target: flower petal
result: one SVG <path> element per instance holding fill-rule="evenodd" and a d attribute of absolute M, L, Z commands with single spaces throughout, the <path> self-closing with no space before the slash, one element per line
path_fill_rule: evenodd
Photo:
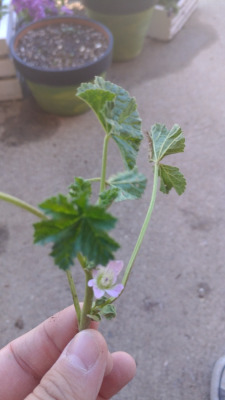
<path fill-rule="evenodd" d="M 116 260 L 114 261 L 110 261 L 107 266 L 107 269 L 111 270 L 117 277 L 119 274 L 123 268 L 124 264 L 122 260 Z"/>
<path fill-rule="evenodd" d="M 93 278 L 96 278 L 99 272 L 99 270 L 98 269 L 94 269 L 93 268 L 92 273 Z"/>
<path fill-rule="evenodd" d="M 97 286 L 93 286 L 94 295 L 96 299 L 99 299 L 104 295 L 105 291 L 101 289 L 100 290 Z"/>
<path fill-rule="evenodd" d="M 89 287 L 93 287 L 95 283 L 95 279 L 92 279 L 88 281 L 88 285 Z"/>
<path fill-rule="evenodd" d="M 113 297 L 118 297 L 124 288 L 125 287 L 121 284 L 119 284 L 115 285 L 115 286 L 111 288 L 106 290 L 107 294 Z"/>

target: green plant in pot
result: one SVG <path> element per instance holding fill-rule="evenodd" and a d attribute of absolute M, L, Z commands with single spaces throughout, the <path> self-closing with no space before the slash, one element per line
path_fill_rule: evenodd
<path fill-rule="evenodd" d="M 78 87 L 81 83 L 93 80 L 96 75 L 100 75 L 104 76 L 112 61 L 113 38 L 111 33 L 105 26 L 98 22 L 83 17 L 67 16 L 57 16 L 59 17 L 46 18 L 38 20 L 24 27 L 16 33 L 11 42 L 10 50 L 17 69 L 26 82 L 33 96 L 41 108 L 47 112 L 65 116 L 70 116 L 82 113 L 88 109 L 87 105 L 75 95 Z"/>
<path fill-rule="evenodd" d="M 139 55 L 142 50 L 144 44 L 144 40 L 148 31 L 154 5 L 156 4 L 156 0 L 83 0 L 83 4 L 85 5 L 86 12 L 89 17 L 101 22 L 109 28 L 113 34 L 114 38 L 114 42 L 113 61 L 124 61 L 132 59 Z"/>

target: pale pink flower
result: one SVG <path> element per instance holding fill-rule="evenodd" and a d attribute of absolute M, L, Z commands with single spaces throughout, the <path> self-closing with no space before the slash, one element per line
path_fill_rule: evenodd
<path fill-rule="evenodd" d="M 94 278 L 88 281 L 88 286 L 93 288 L 95 298 L 100 299 L 105 293 L 113 297 L 118 297 L 124 288 L 123 284 L 116 284 L 117 278 L 123 267 L 123 261 L 115 261 L 110 261 L 106 267 L 100 265 L 92 271 L 93 277 Z"/>

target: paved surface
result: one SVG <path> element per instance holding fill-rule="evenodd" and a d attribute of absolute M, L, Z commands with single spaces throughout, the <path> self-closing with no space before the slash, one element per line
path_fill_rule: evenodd
<path fill-rule="evenodd" d="M 115 321 L 102 324 L 101 328 L 112 350 L 123 349 L 130 352 L 135 357 L 138 367 L 136 379 L 116 398 L 124 400 L 132 399 L 155 400 L 209 400 L 210 377 L 214 362 L 225 350 L 225 271 L 224 260 L 225 212 L 225 179 L 224 158 L 225 138 L 224 85 L 225 77 L 224 25 L 225 1 L 200 0 L 199 7 L 179 34 L 169 43 L 161 43 L 147 38 L 142 56 L 131 62 L 112 65 L 108 78 L 129 90 L 137 99 L 144 129 L 148 129 L 154 122 L 163 122 L 169 127 L 177 121 L 184 130 L 187 144 L 185 154 L 172 157 L 172 162 L 179 165 L 187 180 L 187 191 L 181 198 L 172 192 L 169 196 L 159 194 L 152 222 L 124 296 L 117 302 L 118 316 Z M 76 118 L 59 118 L 41 113 L 30 100 L 26 99 L 22 102 L 0 104 L 0 189 L 36 205 L 47 196 L 65 190 L 75 175 L 91 176 L 99 174 L 102 133 L 97 121 L 91 112 Z M 1 256 L 0 279 L 0 345 L 4 344 L 35 326 L 47 317 L 70 304 L 71 300 L 65 277 L 47 257 L 48 249 L 32 245 L 32 224 L 35 218 L 9 205 L 0 203 L 0 250 Z M 150 187 L 137 209 L 137 202 L 131 202 L 119 209 L 121 220 L 115 235 L 124 245 L 117 256 L 127 261 L 144 217 L 150 193 Z M 146 172 L 149 167 L 146 153 L 147 143 L 144 142 L 139 159 L 140 170 Z M 111 170 L 115 171 L 120 161 L 112 145 L 109 160 Z M 80 288 L 82 283 L 82 276 L 74 268 L 74 274 Z"/>

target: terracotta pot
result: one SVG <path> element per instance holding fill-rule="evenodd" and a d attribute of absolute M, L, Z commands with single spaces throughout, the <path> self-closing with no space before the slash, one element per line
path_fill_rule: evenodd
<path fill-rule="evenodd" d="M 60 115 L 74 115 L 79 114 L 89 109 L 84 102 L 76 96 L 77 87 L 83 82 L 87 82 L 93 80 L 95 76 L 102 75 L 104 76 L 112 61 L 113 38 L 111 32 L 102 24 L 87 18 L 77 17 L 56 17 L 54 18 L 47 18 L 30 24 L 18 31 L 12 40 L 10 46 L 11 54 L 14 60 L 17 69 L 25 80 L 33 96 L 41 108 L 48 112 Z M 102 56 L 95 61 L 87 63 L 82 66 L 63 69 L 48 69 L 32 66 L 20 59 L 16 51 L 20 39 L 29 31 L 35 29 L 43 28 L 48 25 L 52 25 L 60 23 L 67 23 L 72 24 L 81 24 L 95 29 L 103 34 L 107 40 L 108 45 L 107 49 Z"/>
<path fill-rule="evenodd" d="M 113 61 L 124 61 L 132 59 L 139 55 L 143 48 L 145 38 L 148 31 L 155 2 L 155 0 L 84 0 L 83 2 L 86 8 L 87 15 L 91 18 L 101 22 L 108 27 L 113 34 L 114 38 L 114 42 Z"/>

